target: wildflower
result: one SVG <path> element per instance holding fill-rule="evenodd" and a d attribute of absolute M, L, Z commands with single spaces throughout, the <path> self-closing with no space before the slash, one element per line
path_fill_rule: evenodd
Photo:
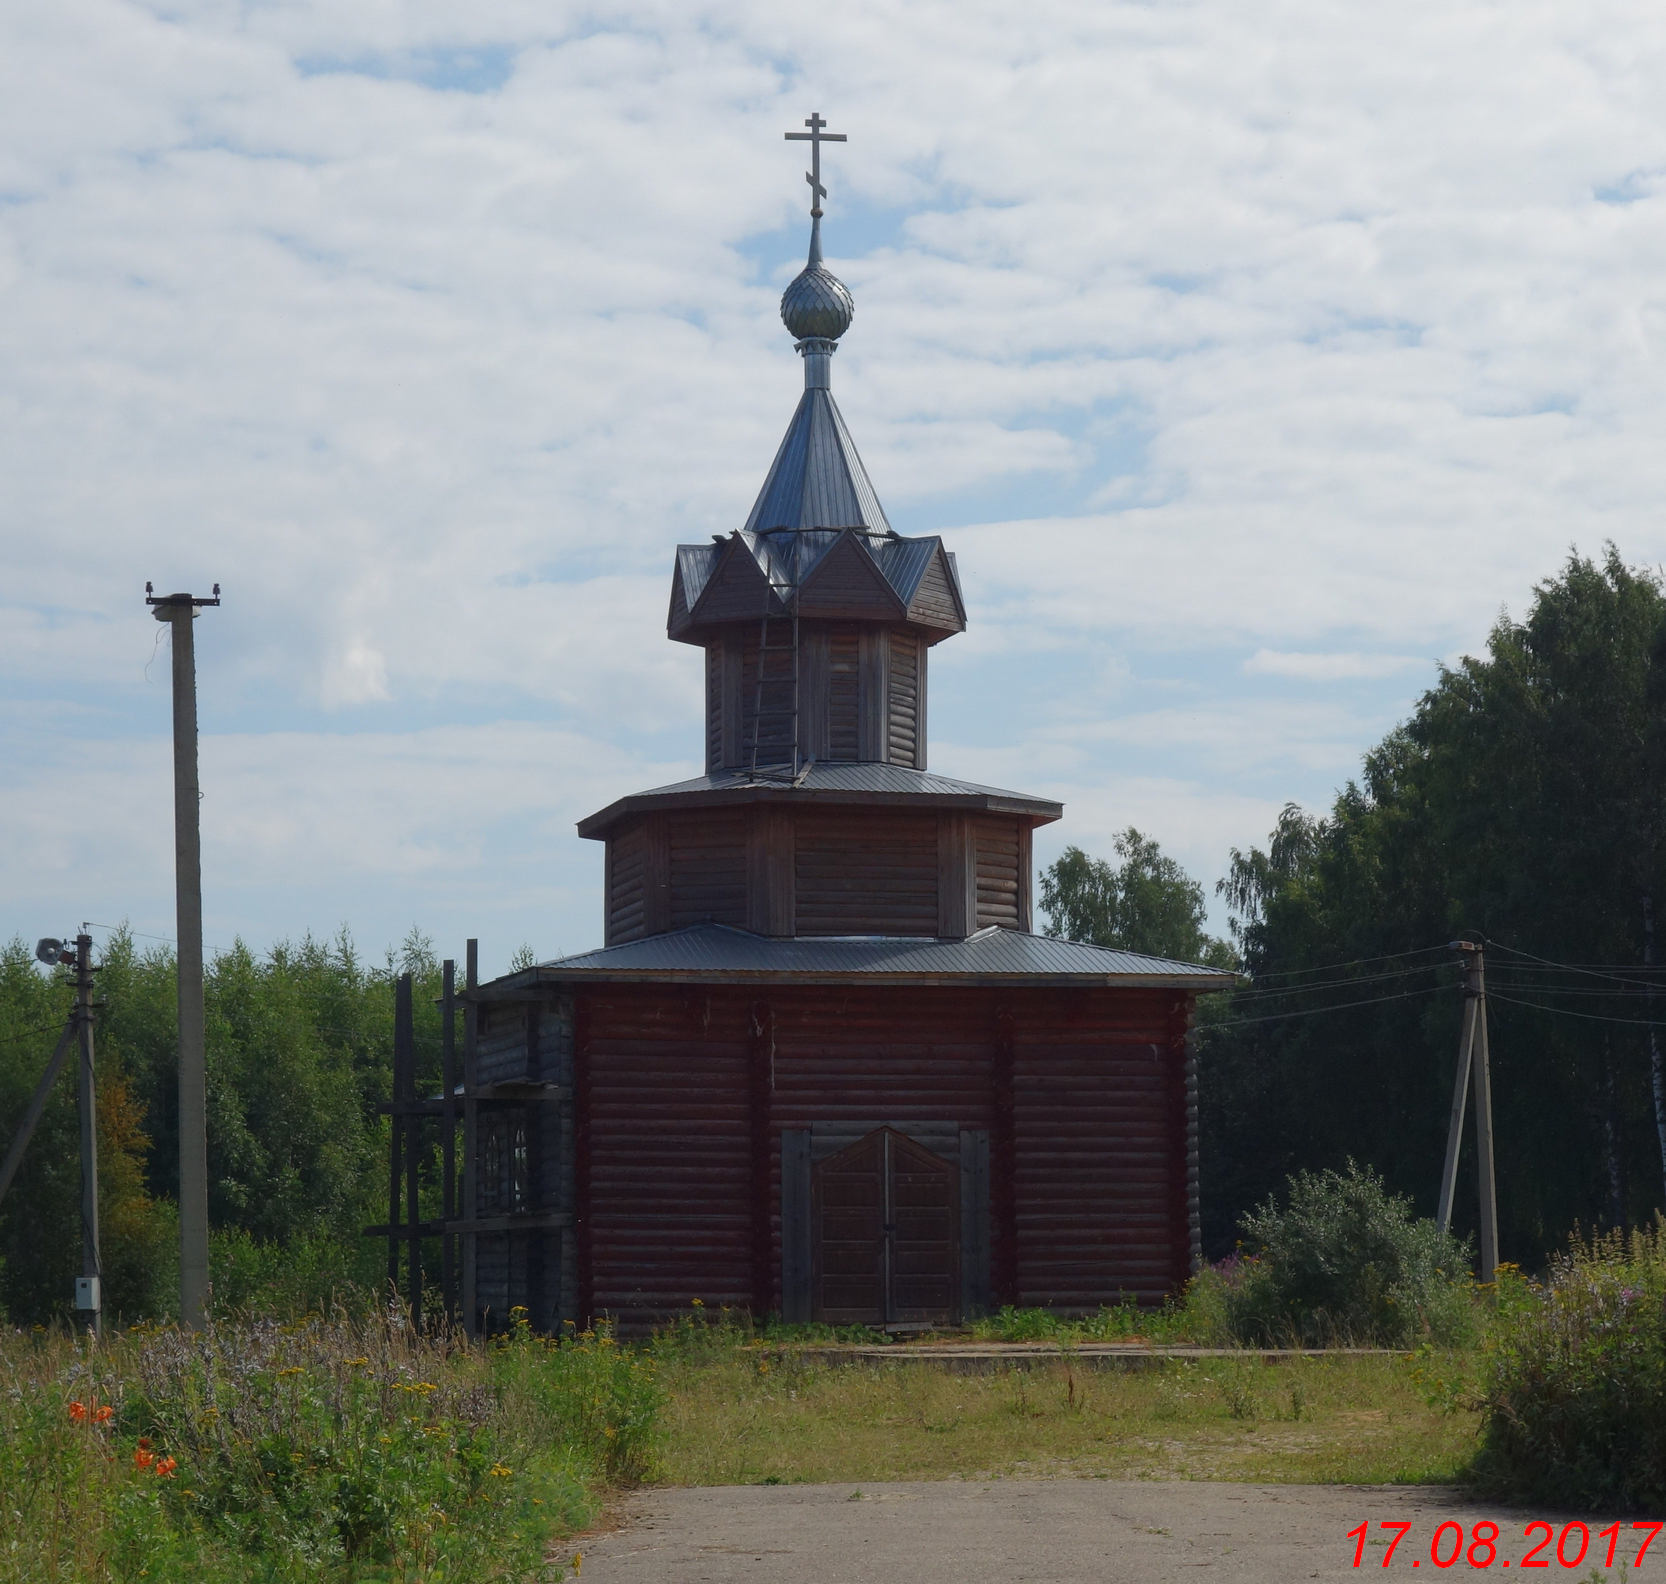
<path fill-rule="evenodd" d="M 134 1464 L 137 1469 L 144 1470 L 154 1465 L 156 1461 L 154 1453 L 143 1443 L 134 1452 Z"/>
<path fill-rule="evenodd" d="M 160 1460 L 155 1467 L 155 1471 L 158 1477 L 165 1478 L 172 1478 L 177 1468 L 177 1462 L 171 1455 Z"/>
<path fill-rule="evenodd" d="M 691 1307 L 698 1308 L 703 1308 L 704 1304 L 702 1299 L 698 1297 L 691 1298 Z"/>
<path fill-rule="evenodd" d="M 93 1410 L 92 1417 L 95 1422 L 104 1423 L 112 1417 L 113 1407 L 109 1405 L 102 1405 Z"/>
<path fill-rule="evenodd" d="M 488 1472 L 492 1477 L 505 1478 L 512 1477 L 514 1471 L 500 1462 L 496 1462 Z"/>
<path fill-rule="evenodd" d="M 84 1403 L 78 1400 L 68 1403 L 68 1414 L 71 1419 L 78 1422 L 83 1421 L 87 1418 L 87 1409 Z"/>

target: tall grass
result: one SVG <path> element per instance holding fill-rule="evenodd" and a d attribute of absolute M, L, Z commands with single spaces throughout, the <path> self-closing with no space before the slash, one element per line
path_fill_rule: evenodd
<path fill-rule="evenodd" d="M 452 1332 L 415 1332 L 398 1310 L 355 1317 L 342 1312 L 286 1324 L 264 1320 L 218 1322 L 200 1334 L 141 1328 L 101 1345 L 39 1331 L 0 1335 L 0 1581 L 179 1578 L 218 1584 L 328 1580 L 516 1580 L 560 1577 L 550 1546 L 587 1519 L 600 1486 L 643 1478 L 653 1463 L 659 1394 L 651 1362 L 617 1349 L 607 1334 L 569 1337 L 562 1346 L 532 1337 L 523 1323 L 493 1347 L 474 1346 Z"/>
<path fill-rule="evenodd" d="M 1500 1285 L 1499 1309 L 1482 1372 L 1483 1439 L 1475 1473 L 1493 1494 L 1586 1507 L 1659 1510 L 1666 1505 L 1666 1216 L 1651 1228 L 1574 1240 L 1539 1290 L 1508 1276 Z"/>

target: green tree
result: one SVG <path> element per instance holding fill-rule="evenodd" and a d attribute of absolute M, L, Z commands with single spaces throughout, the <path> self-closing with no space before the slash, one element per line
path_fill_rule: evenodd
<path fill-rule="evenodd" d="M 1500 618 L 1483 654 L 1443 669 L 1408 721 L 1388 735 L 1322 818 L 1287 808 L 1265 849 L 1234 853 L 1222 889 L 1252 981 L 1200 1046 L 1206 1239 L 1216 1250 L 1230 1246 L 1233 1222 L 1292 1172 L 1370 1160 L 1396 1190 L 1433 1209 L 1460 1021 L 1455 968 L 1443 943 L 1475 934 L 1492 940 L 1488 963 L 1502 1238 L 1507 1256 L 1536 1262 L 1575 1225 L 1640 1223 L 1661 1201 L 1666 1152 L 1666 1081 L 1653 1028 L 1654 913 L 1666 851 L 1666 596 L 1654 574 L 1628 568 L 1611 546 L 1600 561 L 1571 557 L 1558 577 L 1539 586 L 1523 619 Z M 1473 1185 L 1460 1181 L 1459 1209 L 1474 1204 Z M 1544 962 L 1588 965 L 1571 974 Z"/>
<path fill-rule="evenodd" d="M 60 1074 L 9 1193 L 0 1204 L 0 1314 L 19 1322 L 68 1313 L 75 1275 L 81 1273 L 80 1160 L 74 1056 Z M 107 1308 L 118 1315 L 156 1312 L 159 1294 L 158 1272 L 168 1271 L 170 1219 L 148 1190 L 147 1171 L 151 1149 L 141 1105 L 135 1097 L 123 1047 L 101 1012 L 94 1038 L 97 1092 L 101 1243 Z M 73 998 L 73 980 L 64 971 L 42 972 L 25 942 L 15 938 L 0 948 L 0 1141 L 9 1144 L 63 1030 Z M 108 1007 L 108 988 L 101 974 L 98 999 Z"/>
<path fill-rule="evenodd" d="M 1178 960 L 1231 967 L 1235 957 L 1228 944 L 1210 937 L 1204 929 L 1207 913 L 1204 889 L 1175 860 L 1163 854 L 1157 842 L 1131 826 L 1113 840 L 1118 863 L 1092 858 L 1073 845 L 1040 874 L 1040 903 L 1047 916 L 1046 935 Z"/>
<path fill-rule="evenodd" d="M 317 1271 L 320 1284 L 347 1275 L 374 1282 L 382 1252 L 360 1229 L 385 1218 L 388 1123 L 377 1107 L 390 1093 L 394 982 L 401 972 L 413 973 L 419 1082 L 432 1091 L 439 1085 L 439 969 L 432 942 L 415 930 L 381 965 L 366 965 L 345 931 L 329 942 L 308 936 L 258 955 L 240 941 L 214 957 L 206 968 L 210 1211 L 216 1242 L 214 1276 L 221 1297 L 245 1297 L 288 1268 Z M 173 955 L 166 947 L 141 951 L 124 931 L 108 939 L 100 953 L 98 1055 L 101 1104 L 101 1213 L 109 1308 L 123 1315 L 166 1313 L 174 1302 L 178 1261 L 171 1234 L 177 1179 L 176 981 Z M 16 1184 L 0 1209 L 0 1304 L 19 1322 L 64 1313 L 79 1256 L 78 1169 L 73 1079 L 59 1083 Z M 63 975 L 43 975 L 20 940 L 0 951 L 0 1138 L 8 1138 L 57 1037 L 71 994 Z M 425 1181 L 437 1195 L 436 1163 L 424 1162 Z"/>

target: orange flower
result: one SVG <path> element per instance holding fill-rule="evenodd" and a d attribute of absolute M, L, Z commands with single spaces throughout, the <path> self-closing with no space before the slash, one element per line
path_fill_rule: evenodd
<path fill-rule="evenodd" d="M 94 1410 L 92 1416 L 95 1422 L 103 1423 L 109 1420 L 113 1413 L 113 1407 L 109 1405 L 101 1405 Z"/>
<path fill-rule="evenodd" d="M 68 1403 L 68 1412 L 71 1419 L 78 1422 L 87 1419 L 87 1410 L 85 1404 L 77 1400 Z"/>
<path fill-rule="evenodd" d="M 142 1470 L 151 1466 L 155 1461 L 155 1454 L 142 1444 L 134 1453 L 134 1461 L 135 1467 Z"/>
<path fill-rule="evenodd" d="M 177 1467 L 176 1461 L 173 1457 L 169 1456 L 159 1461 L 156 1465 L 155 1471 L 158 1476 L 164 1478 L 172 1477 Z"/>

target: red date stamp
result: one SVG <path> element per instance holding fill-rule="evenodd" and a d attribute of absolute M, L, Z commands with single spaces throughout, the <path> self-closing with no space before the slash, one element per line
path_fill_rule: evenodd
<path fill-rule="evenodd" d="M 1588 1562 L 1610 1568 L 1618 1561 L 1634 1569 L 1640 1566 L 1666 1521 L 1614 1523 L 1593 1533 L 1586 1523 L 1576 1520 L 1564 1523 L 1560 1529 L 1545 1520 L 1526 1523 L 1523 1537 L 1530 1547 L 1515 1565 L 1524 1568 L 1579 1568 Z M 1462 1524 L 1452 1520 L 1441 1523 L 1431 1536 L 1426 1561 L 1440 1570 L 1461 1563 L 1473 1568 L 1513 1566 L 1509 1558 L 1498 1560 L 1500 1525 L 1487 1519 L 1474 1523 L 1467 1532 Z M 1408 1522 L 1378 1521 L 1377 1529 L 1393 1535 L 1391 1540 L 1372 1539 L 1372 1545 L 1386 1545 L 1380 1564 L 1386 1568 L 1414 1525 Z M 1365 1566 L 1365 1550 L 1372 1526 L 1368 1520 L 1346 1534 L 1356 1541 L 1353 1568 Z M 1426 1558 L 1413 1554 L 1410 1565 L 1419 1566 Z"/>

